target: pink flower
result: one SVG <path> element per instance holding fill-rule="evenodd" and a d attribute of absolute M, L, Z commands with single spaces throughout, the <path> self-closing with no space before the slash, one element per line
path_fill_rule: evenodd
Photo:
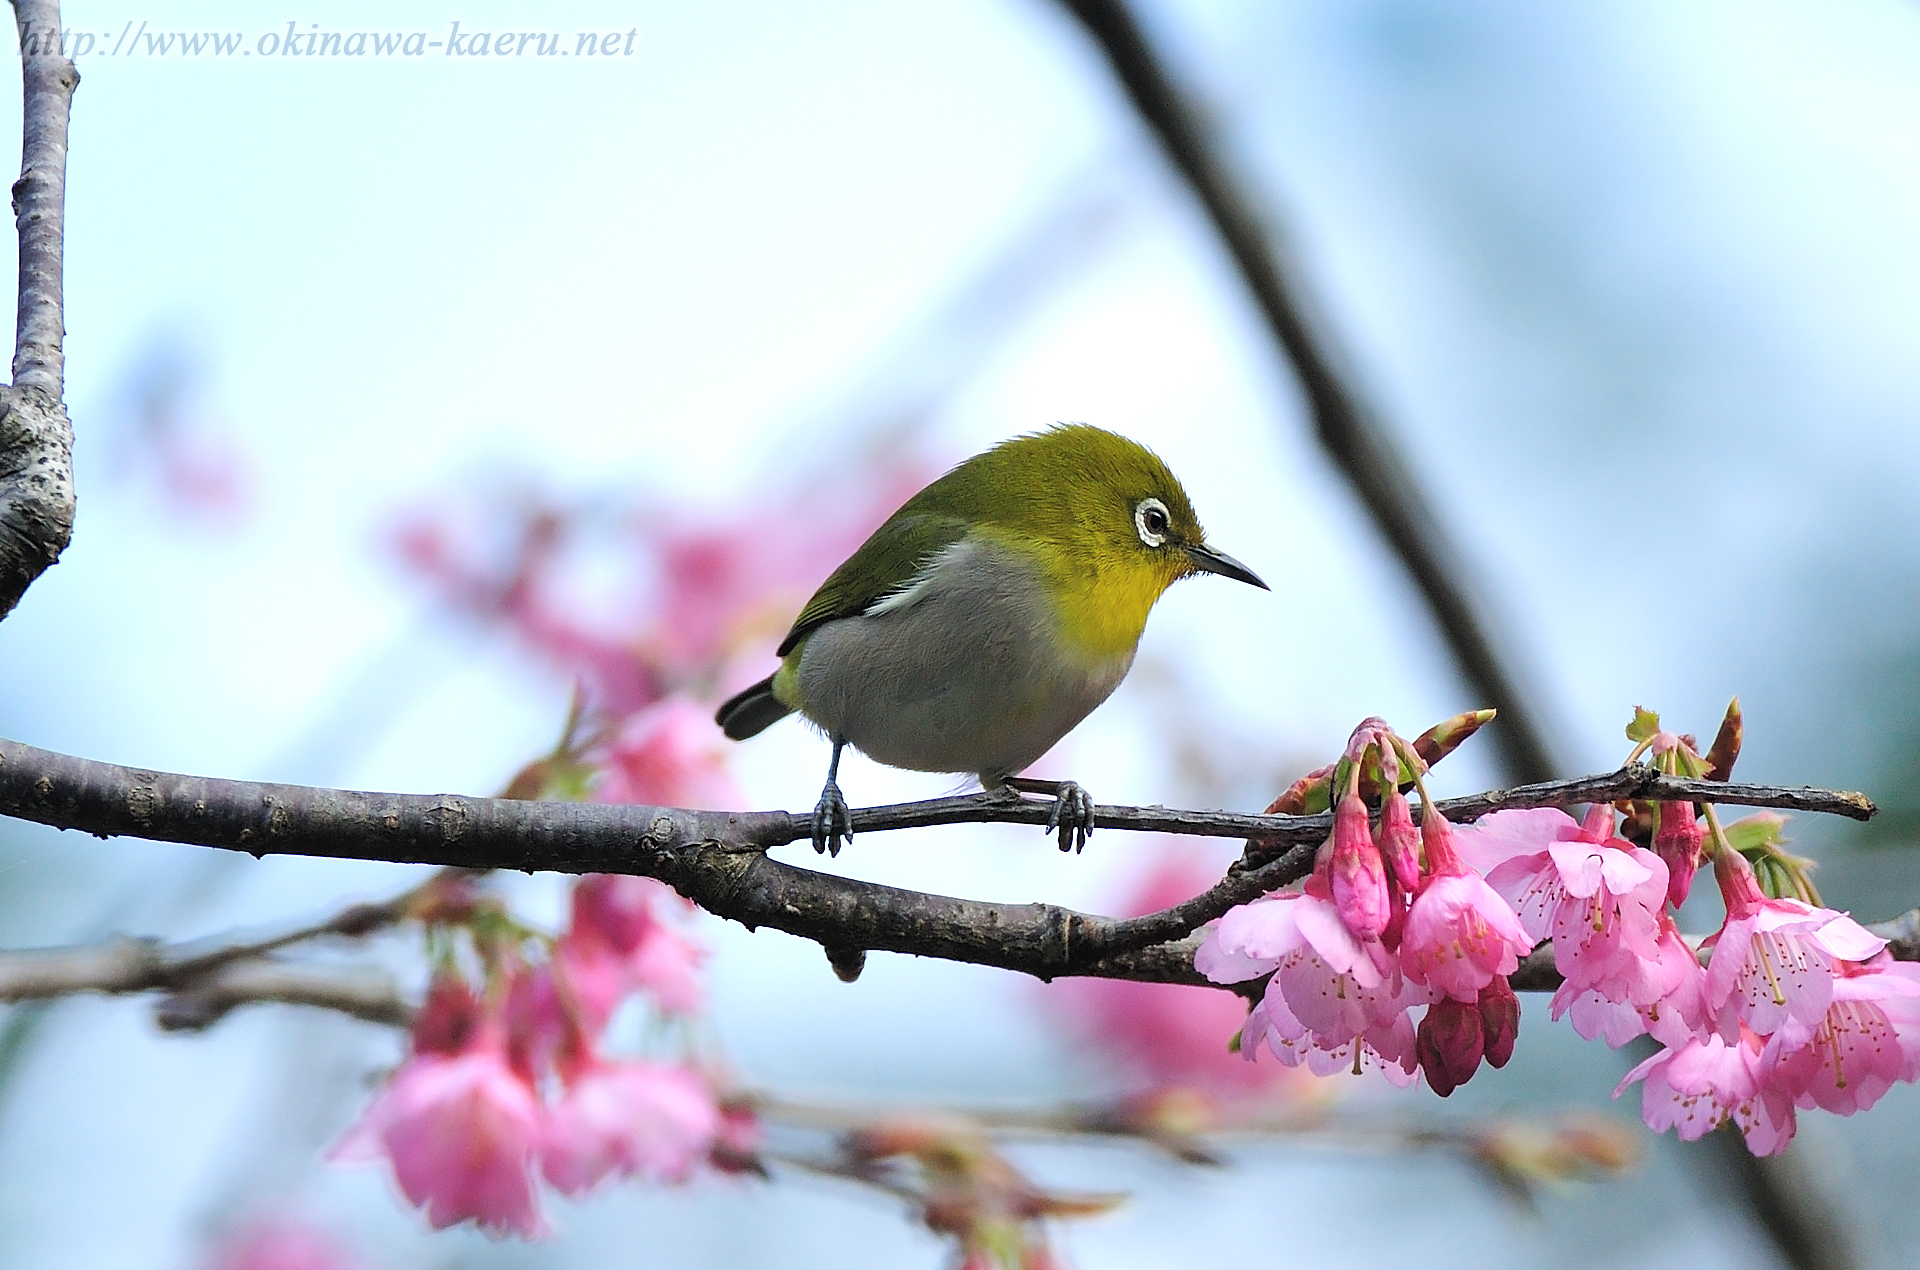
<path fill-rule="evenodd" d="M 1283 894 L 1231 909 L 1208 934 L 1196 956 L 1196 968 L 1216 982 L 1239 982 L 1272 971 L 1262 1004 L 1251 1013 L 1243 1034 L 1248 1058 L 1263 1040 L 1288 1067 L 1304 1063 L 1318 1075 L 1376 1064 L 1398 1083 L 1410 1083 L 1415 1066 L 1413 1029 L 1407 1010 L 1429 998 L 1426 990 L 1405 983 L 1393 958 L 1378 942 L 1361 943 L 1345 925 L 1332 901 L 1310 894 Z"/>
<path fill-rule="evenodd" d="M 1348 793 L 1336 807 L 1334 831 L 1323 854 L 1329 891 L 1343 923 L 1362 941 L 1377 941 L 1388 927 L 1392 913 L 1382 855 L 1372 839 L 1366 805 L 1354 794 Z"/>
<path fill-rule="evenodd" d="M 552 1106 L 541 1150 L 541 1169 L 547 1180 L 564 1193 L 578 1196 L 611 1176 L 624 1178 L 636 1173 L 653 1180 L 684 1181 L 707 1155 L 721 1129 L 721 1113 L 704 1078 L 686 1067 L 598 1060 L 574 1077 Z"/>
<path fill-rule="evenodd" d="M 1380 1020 L 1344 1038 L 1331 1039 L 1313 1033 L 1289 1010 L 1284 993 L 1276 988 L 1277 981 L 1271 981 L 1261 1003 L 1250 1012 L 1243 1028 L 1241 1050 L 1245 1059 L 1255 1060 L 1262 1044 L 1286 1067 L 1304 1066 L 1315 1075 L 1328 1076 L 1344 1072 L 1356 1075 L 1367 1069 L 1379 1070 L 1391 1083 L 1404 1087 L 1415 1080 L 1417 1061 L 1414 1029 L 1407 1011 L 1419 998 L 1409 996 L 1394 1009 L 1371 1013 Z"/>
<path fill-rule="evenodd" d="M 1399 951 L 1403 971 L 1411 982 L 1431 986 L 1458 1002 L 1473 1003 L 1490 983 L 1513 973 L 1537 941 L 1527 934 L 1510 905 L 1484 879 L 1468 870 L 1452 847 L 1450 826 L 1436 808 L 1427 807 L 1424 831 L 1430 876 L 1422 883 L 1409 910 Z"/>
<path fill-rule="evenodd" d="M 544 1111 L 532 1086 L 509 1062 L 497 1027 L 485 1027 L 469 1050 L 454 1056 L 436 1053 L 416 1054 L 407 1060 L 329 1154 L 339 1163 L 391 1163 L 396 1180 L 411 1204 L 425 1208 L 431 1225 L 441 1229 L 471 1219 L 491 1233 L 539 1237 L 547 1229 L 538 1209 L 529 1167 L 545 1133 Z"/>
<path fill-rule="evenodd" d="M 1609 805 L 1597 804 L 1580 826 L 1556 809 L 1497 812 L 1459 830 L 1462 855 L 1486 871 L 1487 883 L 1511 902 L 1525 932 L 1534 939 L 1552 937 L 1557 966 L 1575 994 L 1592 988 L 1608 1001 L 1651 1001 L 1658 996 L 1659 933 L 1667 886 L 1666 868 L 1655 855 L 1612 836 L 1614 813 Z"/>
<path fill-rule="evenodd" d="M 1760 889 L 1750 866 L 1737 851 L 1722 850 L 1715 858 L 1715 874 L 1728 907 L 1724 927 L 1705 942 L 1712 945 L 1706 984 L 1707 1005 L 1716 1012 L 1730 1007 L 1742 1023 L 1763 1036 L 1778 1031 L 1789 1018 L 1807 1025 L 1817 1024 L 1828 1011 L 1839 961 L 1866 962 L 1887 945 L 1845 914 L 1792 899 L 1768 899 Z"/>
<path fill-rule="evenodd" d="M 662 699 L 627 719 L 600 756 L 601 777 L 594 789 L 594 800 L 605 803 L 633 803 L 720 810 L 737 809 L 743 805 L 742 795 L 726 771 L 727 754 L 712 720 L 712 711 L 681 695 Z"/>
<path fill-rule="evenodd" d="M 1690 891 L 1691 882 L 1698 866 L 1704 837 L 1693 802 L 1663 802 L 1658 805 L 1658 826 L 1653 837 L 1653 850 L 1667 866 L 1669 877 L 1667 900 L 1676 910 L 1684 903 Z"/>
<path fill-rule="evenodd" d="M 1673 1127 L 1681 1139 L 1692 1142 L 1731 1118 L 1739 1127 L 1754 1155 L 1767 1156 L 1783 1152 L 1796 1130 L 1793 1102 L 1781 1089 L 1762 1081 L 1757 1038 L 1748 1033 L 1731 1044 L 1718 1035 L 1691 1038 L 1681 1048 L 1665 1048 L 1630 1071 L 1615 1091 L 1616 1098 L 1632 1083 L 1644 1080 L 1642 1119 L 1657 1133 Z"/>
<path fill-rule="evenodd" d="M 314 1225 L 288 1217 L 280 1217 L 252 1224 L 224 1242 L 212 1264 L 214 1270 L 358 1270 L 363 1264 L 332 1237 Z"/>
<path fill-rule="evenodd" d="M 1678 1048 L 1694 1035 L 1704 1037 L 1712 1031 L 1705 997 L 1706 971 L 1667 913 L 1660 916 L 1659 960 L 1642 982 L 1646 1000 L 1611 1001 L 1593 988 L 1580 989 L 1564 983 L 1552 999 L 1552 1018 L 1570 1014 L 1573 1029 L 1586 1040 L 1603 1037 L 1608 1045 L 1617 1049 L 1639 1035 L 1649 1034 L 1666 1046 Z"/>
<path fill-rule="evenodd" d="M 1920 1073 L 1920 966 L 1896 962 L 1883 955 L 1870 966 L 1847 966 L 1833 984 L 1833 1001 L 1817 1024 L 1810 1026 L 1790 1017 L 1768 1041 L 1761 1068 L 1801 1106 L 1847 1115 L 1870 1108 L 1897 1081 L 1913 1082 Z"/>
<path fill-rule="evenodd" d="M 660 917 L 661 909 L 685 911 L 686 903 L 665 884 L 649 878 L 602 874 L 585 876 L 573 889 L 571 924 L 559 941 L 555 956 L 590 1034 L 597 1036 L 621 1000 L 632 991 L 643 989 L 651 993 L 663 1010 L 684 1014 L 697 1012 L 704 1004 L 704 985 L 700 974 L 705 950 Z"/>
<path fill-rule="evenodd" d="M 605 1017 L 589 1015 L 589 1010 L 563 991 L 550 964 L 513 969 L 509 985 L 505 1009 L 509 1056 L 517 1069 L 534 1079 L 550 1071 L 572 1072 L 591 1057 Z"/>

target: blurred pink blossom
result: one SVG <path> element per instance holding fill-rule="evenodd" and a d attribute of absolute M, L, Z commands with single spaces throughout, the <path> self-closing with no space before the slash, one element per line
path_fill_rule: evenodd
<path fill-rule="evenodd" d="M 598 1060 L 572 1076 L 550 1110 L 540 1158 L 543 1176 L 560 1191 L 574 1196 L 589 1190 L 609 1177 L 623 1178 L 635 1174 L 658 1181 L 684 1181 L 707 1156 L 722 1128 L 721 1114 L 708 1083 L 696 1071 L 680 1066 Z"/>
<path fill-rule="evenodd" d="M 619 724 L 611 739 L 593 756 L 602 774 L 593 791 L 593 800 L 605 803 L 633 803 L 721 810 L 743 808 L 743 795 L 725 768 L 728 756 L 722 735 L 714 725 L 711 710 L 682 695 L 672 695 L 650 705 Z"/>
<path fill-rule="evenodd" d="M 767 650 L 817 586 L 891 513 L 934 474 L 924 464 L 896 455 L 870 455 L 863 470 L 836 474 L 837 497 L 823 501 L 804 490 L 747 500 L 742 511 L 726 517 L 650 500 L 626 506 L 569 508 L 535 492 L 505 491 L 468 503 L 416 509 L 402 517 L 391 536 L 396 556 L 420 579 L 466 616 L 512 630 L 531 651 L 584 685 L 595 715 L 616 723 L 674 692 L 716 697 L 766 672 Z"/>
<path fill-rule="evenodd" d="M 622 999 L 633 991 L 646 990 L 664 1011 L 682 1014 L 697 1013 L 705 1003 L 701 971 L 706 951 L 669 921 L 668 914 L 688 911 L 688 903 L 664 884 L 653 879 L 624 875 L 586 875 L 573 889 L 571 923 L 558 942 L 555 957 L 581 1010 L 588 1033 L 596 1035 Z"/>
<path fill-rule="evenodd" d="M 313 1223 L 289 1216 L 279 1216 L 249 1224 L 221 1242 L 210 1265 L 211 1270 L 362 1270 L 364 1263 L 350 1253 L 342 1243 Z"/>
<path fill-rule="evenodd" d="M 329 1153 L 334 1162 L 354 1164 L 390 1163 L 402 1193 L 440 1229 L 471 1219 L 490 1233 L 538 1237 L 548 1229 L 538 1209 L 530 1168 L 545 1133 L 545 1111 L 528 1079 L 510 1063 L 498 1028 L 483 1026 L 471 1047 L 461 1054 L 417 1053 L 408 1059 Z"/>

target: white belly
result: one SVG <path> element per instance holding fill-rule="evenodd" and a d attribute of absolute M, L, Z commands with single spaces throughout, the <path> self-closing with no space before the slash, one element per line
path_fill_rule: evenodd
<path fill-rule="evenodd" d="M 800 709 L 809 719 L 882 763 L 913 770 L 979 774 L 988 785 L 1028 767 L 1112 693 L 1130 667 L 1134 652 L 1098 661 L 1077 660 L 1066 652 L 1031 569 L 1002 548 L 969 540 L 948 551 L 937 569 L 907 602 L 897 602 L 879 613 L 829 622 L 807 636 L 796 672 Z"/>

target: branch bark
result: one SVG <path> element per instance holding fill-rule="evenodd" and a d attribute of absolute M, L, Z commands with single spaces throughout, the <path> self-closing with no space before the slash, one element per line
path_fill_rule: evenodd
<path fill-rule="evenodd" d="M 15 0 L 16 25 L 21 47 L 24 89 L 22 172 L 11 191 L 20 247 L 16 338 L 11 387 L 0 388 L 0 619 L 12 611 L 29 585 L 57 559 L 70 539 L 75 507 L 71 460 L 72 431 L 63 400 L 63 276 L 65 180 L 70 107 L 80 76 L 61 48 L 59 7 L 50 0 Z"/>
<path fill-rule="evenodd" d="M 1213 888 L 1184 904 L 1142 917 L 1115 920 L 1044 903 L 1008 904 L 946 897 L 825 874 L 769 859 L 766 850 L 810 837 L 810 818 L 779 811 L 728 813 L 671 808 L 361 792 L 203 778 L 125 768 L 0 740 L 0 813 L 62 828 L 248 851 L 478 868 L 627 873 L 657 877 L 706 910 L 753 928 L 769 926 L 837 948 L 902 952 L 998 967 L 1046 978 L 1087 973 L 1132 978 L 1165 973 L 1154 958 L 1129 956 L 1184 937 L 1224 911 L 1304 876 L 1331 826 L 1331 816 L 1264 816 L 1113 806 L 1095 808 L 1099 827 L 1254 838 L 1241 862 Z M 1560 805 L 1630 796 L 1793 808 L 1867 818 L 1874 806 L 1860 793 L 1676 780 L 1641 767 L 1603 775 L 1497 791 L 1439 804 L 1461 819 L 1499 808 Z M 1050 804 L 999 793 L 855 810 L 855 833 L 963 822 L 1044 823 Z"/>
<path fill-rule="evenodd" d="M 1060 0 L 1102 50 L 1135 109 L 1201 203 L 1258 306 L 1278 347 L 1297 374 L 1320 444 L 1347 480 L 1421 593 L 1474 696 L 1498 708 L 1499 718 L 1491 729 L 1513 780 L 1544 781 L 1555 769 L 1545 735 L 1476 608 L 1467 567 L 1430 508 L 1413 471 L 1393 437 L 1352 386 L 1301 299 L 1268 223 L 1272 217 L 1237 176 L 1203 110 L 1179 89 L 1122 0 Z"/>

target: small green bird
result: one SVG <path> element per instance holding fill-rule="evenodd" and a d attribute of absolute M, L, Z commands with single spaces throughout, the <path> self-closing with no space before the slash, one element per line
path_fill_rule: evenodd
<path fill-rule="evenodd" d="M 1077 784 L 1016 778 L 1114 691 L 1132 664 L 1150 609 L 1173 582 L 1206 571 L 1267 588 L 1248 567 L 1208 545 L 1188 496 L 1162 460 L 1134 440 L 1076 423 L 1008 440 L 959 464 L 903 505 L 817 590 L 779 646 L 780 670 L 722 704 L 715 719 L 732 740 L 748 739 L 796 710 L 826 732 L 834 744 L 827 779 L 813 818 L 814 849 L 835 851 L 851 833 L 850 814 L 836 782 L 842 749 L 849 743 L 879 762 L 911 770 L 977 774 L 985 789 L 1004 785 L 1057 797 L 1048 829 L 1059 829 L 1062 850 L 1080 846 L 1092 829 L 1093 802 Z"/>

